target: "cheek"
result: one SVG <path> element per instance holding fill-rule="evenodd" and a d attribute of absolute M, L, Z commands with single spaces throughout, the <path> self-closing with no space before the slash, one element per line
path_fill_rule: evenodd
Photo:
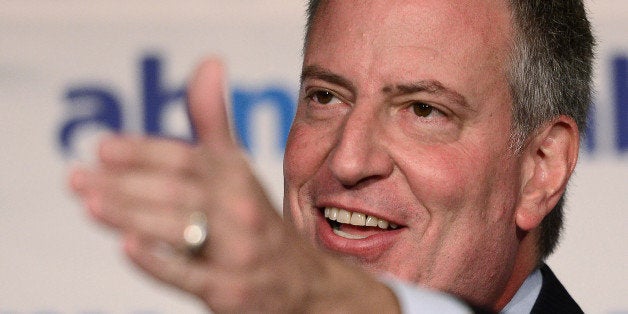
<path fill-rule="evenodd" d="M 306 124 L 298 122 L 294 122 L 289 135 L 284 156 L 284 176 L 286 184 L 286 192 L 297 189 L 310 179 L 312 176 L 323 163 L 327 155 L 323 145 L 325 138 L 321 131 L 317 130 Z"/>
<path fill-rule="evenodd" d="M 332 128 L 323 128 L 299 121 L 295 120 L 291 129 L 286 146 L 286 150 L 284 156 L 284 216 L 298 228 L 302 230 L 308 226 L 315 226 L 307 220 L 312 218 L 308 212 L 311 208 L 312 196 L 308 188 L 318 172 L 324 165 L 335 138 Z"/>
<path fill-rule="evenodd" d="M 440 208 L 450 208 L 461 199 L 459 195 L 464 193 L 466 183 L 470 174 L 466 173 L 467 169 L 457 166 L 458 160 L 451 154 L 444 152 L 439 152 L 440 148 L 434 147 L 419 151 L 415 150 L 403 156 L 400 155 L 395 157 L 401 171 L 404 174 L 412 192 L 423 207 L 430 211 Z M 407 155 L 416 156 L 410 159 Z"/>
<path fill-rule="evenodd" d="M 416 210 L 426 214 L 414 215 L 420 217 L 415 221 L 418 232 L 412 235 L 411 247 L 405 251 L 415 250 L 417 255 L 424 256 L 423 266 L 410 265 L 407 277 L 416 280 L 423 280 L 436 287 L 449 288 L 455 283 L 476 282 L 473 278 L 463 278 L 467 273 L 478 274 L 489 268 L 496 272 L 506 268 L 510 255 L 506 253 L 516 240 L 513 219 L 513 186 L 510 171 L 512 165 L 505 158 L 490 158 L 491 154 L 475 151 L 439 147 L 432 147 L 428 149 L 414 150 L 413 155 L 422 157 L 412 162 L 400 163 L 400 169 L 404 174 L 412 194 L 419 206 Z M 413 266 L 425 268 L 419 276 L 411 271 Z M 411 159 L 406 154 L 404 160 Z"/>
<path fill-rule="evenodd" d="M 513 199 L 512 173 L 509 161 L 502 158 L 494 157 L 487 153 L 488 149 L 477 149 L 473 150 L 442 146 L 440 147 L 431 147 L 420 152 L 413 152 L 413 156 L 423 156 L 419 159 L 415 158 L 413 162 L 407 162 L 407 156 L 397 158 L 412 190 L 416 197 L 432 216 L 442 214 L 450 218 L 459 216 L 492 217 L 505 213 L 505 200 Z M 490 212 L 495 214 L 486 215 Z"/>

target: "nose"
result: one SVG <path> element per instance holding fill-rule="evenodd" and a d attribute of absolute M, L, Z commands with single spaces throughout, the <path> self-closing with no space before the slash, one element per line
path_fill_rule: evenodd
<path fill-rule="evenodd" d="M 358 111 L 355 106 L 347 117 L 338 137 L 336 145 L 331 152 L 328 164 L 332 174 L 338 181 L 346 187 L 354 187 L 368 181 L 380 179 L 388 177 L 393 171 L 393 163 L 384 146 L 385 138 L 385 131 L 376 112 Z"/>

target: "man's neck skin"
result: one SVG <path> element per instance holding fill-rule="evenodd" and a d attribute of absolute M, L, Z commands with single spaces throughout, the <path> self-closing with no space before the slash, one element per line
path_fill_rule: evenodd
<path fill-rule="evenodd" d="M 513 269 L 512 274 L 507 283 L 505 289 L 492 308 L 493 311 L 498 312 L 502 310 L 510 301 L 519 289 L 528 276 L 538 267 L 538 255 L 536 246 L 538 235 L 536 228 L 534 231 L 525 233 L 526 232 L 521 231 L 520 236 L 520 245 L 516 256 L 516 260 Z"/>

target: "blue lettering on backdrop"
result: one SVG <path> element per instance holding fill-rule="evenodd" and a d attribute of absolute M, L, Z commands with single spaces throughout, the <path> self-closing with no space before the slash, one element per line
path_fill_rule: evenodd
<path fill-rule="evenodd" d="M 148 56 L 142 60 L 143 91 L 144 113 L 144 129 L 147 134 L 154 135 L 165 135 L 161 127 L 161 119 L 165 106 L 175 104 L 181 101 L 185 95 L 185 88 L 180 88 L 169 91 L 165 89 L 162 83 L 161 62 L 156 56 Z"/>
<path fill-rule="evenodd" d="M 96 125 L 116 132 L 125 131 L 125 122 L 122 110 L 122 105 L 114 92 L 105 87 L 93 86 L 71 86 L 65 94 L 65 99 L 71 108 L 70 112 L 74 113 L 62 125 L 59 134 L 59 143 L 63 152 L 69 155 L 73 153 L 73 140 L 80 135 L 81 126 Z M 257 107 L 264 106 L 271 106 L 276 111 L 279 128 L 276 140 L 278 152 L 282 154 L 294 113 L 294 99 L 290 90 L 277 86 L 246 88 L 236 86 L 232 92 L 232 106 L 234 122 L 237 135 L 247 150 L 252 153 L 251 136 L 253 132 L 251 125 L 251 115 Z M 163 81 L 162 61 L 158 56 L 149 55 L 140 60 L 141 74 L 143 121 L 143 131 L 147 134 L 158 136 L 169 136 L 163 126 L 162 118 L 167 106 L 184 106 L 185 90 L 182 86 L 175 88 L 166 86 Z"/>
<path fill-rule="evenodd" d="M 119 103 L 113 92 L 106 89 L 94 86 L 84 86 L 71 89 L 66 93 L 65 98 L 67 100 L 72 112 L 80 112 L 78 113 L 90 112 L 87 114 L 79 114 L 78 116 L 72 117 L 64 124 L 59 133 L 59 141 L 64 152 L 71 152 L 71 141 L 76 132 L 82 127 L 94 124 L 103 126 L 113 131 L 120 131 L 123 127 L 122 115 Z"/>
<path fill-rule="evenodd" d="M 587 123 L 584 140 L 584 147 L 587 152 L 593 152 L 596 148 L 596 140 L 595 142 L 596 134 L 596 116 L 595 103 L 591 103 L 590 106 L 588 116 Z"/>
<path fill-rule="evenodd" d="M 628 151 L 628 59 L 624 56 L 616 56 L 613 61 L 614 92 L 615 94 L 615 109 L 616 137 L 616 144 L 619 151 Z"/>
<path fill-rule="evenodd" d="M 71 113 L 63 123 L 58 134 L 59 146 L 64 153 L 69 154 L 73 152 L 73 141 L 80 133 L 81 129 L 87 126 L 100 126 L 116 132 L 124 131 L 129 121 L 125 121 L 119 95 L 109 88 L 97 85 L 79 85 L 70 87 L 64 94 L 65 101 Z M 245 148 L 252 153 L 252 121 L 251 116 L 259 106 L 271 106 L 277 115 L 278 133 L 276 137 L 277 148 L 281 153 L 285 147 L 286 140 L 294 113 L 294 100 L 292 92 L 279 86 L 268 86 L 249 88 L 236 86 L 232 91 L 234 125 L 238 137 Z M 140 62 L 141 74 L 143 121 L 143 131 L 147 134 L 159 136 L 169 136 L 163 126 L 162 116 L 168 106 L 183 106 L 185 95 L 183 84 L 176 87 L 166 86 L 163 81 L 162 60 L 158 56 L 147 55 Z M 611 59 L 615 114 L 615 147 L 618 152 L 628 151 L 628 56 L 617 56 Z M 585 143 L 587 151 L 592 152 L 596 151 L 596 115 L 592 109 L 589 121 L 589 128 Z"/>
<path fill-rule="evenodd" d="M 251 118 L 253 110 L 257 107 L 264 105 L 272 105 L 280 117 L 278 149 L 282 151 L 285 149 L 285 145 L 294 113 L 293 99 L 282 89 L 278 87 L 270 87 L 265 89 L 253 91 L 240 88 L 235 88 L 233 92 L 232 97 L 234 103 L 233 112 L 237 133 L 242 144 L 247 150 L 251 151 Z"/>

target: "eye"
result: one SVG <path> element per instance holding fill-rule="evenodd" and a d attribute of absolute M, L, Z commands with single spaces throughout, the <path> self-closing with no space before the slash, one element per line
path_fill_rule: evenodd
<path fill-rule="evenodd" d="M 318 103 L 325 105 L 334 104 L 342 102 L 341 100 L 337 98 L 334 94 L 328 91 L 324 90 L 319 90 L 311 93 L 309 96 L 312 100 Z"/>
<path fill-rule="evenodd" d="M 424 103 L 420 102 L 413 102 L 412 105 L 413 111 L 417 116 L 422 117 L 427 117 L 434 113 L 440 112 L 436 109 L 434 107 Z"/>

